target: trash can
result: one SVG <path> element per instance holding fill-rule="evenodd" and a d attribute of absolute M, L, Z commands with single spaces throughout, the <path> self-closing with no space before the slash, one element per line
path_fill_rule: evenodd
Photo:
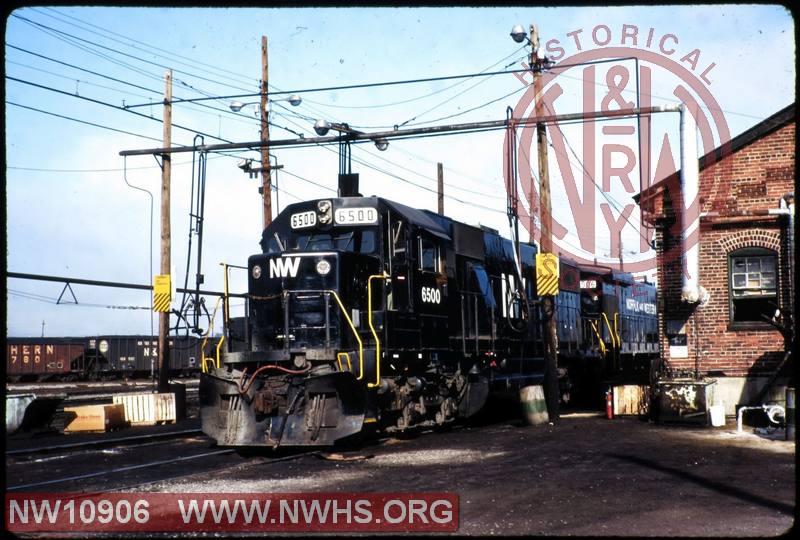
<path fill-rule="evenodd" d="M 520 389 L 520 400 L 526 420 L 530 425 L 538 425 L 547 423 L 549 419 L 542 385 L 532 385 Z"/>

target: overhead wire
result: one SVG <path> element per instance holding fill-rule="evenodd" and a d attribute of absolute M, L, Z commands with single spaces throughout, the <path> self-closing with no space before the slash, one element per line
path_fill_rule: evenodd
<path fill-rule="evenodd" d="M 388 103 L 381 104 L 363 105 L 353 106 L 330 104 L 307 99 L 308 102 L 321 106 L 326 107 L 348 109 L 361 109 L 384 108 L 413 102 L 437 95 L 451 89 L 464 83 L 464 79 L 453 84 L 426 94 L 412 98 L 402 100 Z M 518 53 L 526 47 L 523 46 L 479 72 L 481 73 L 485 72 Z"/>
<path fill-rule="evenodd" d="M 418 184 L 400 176 L 380 168 L 370 163 L 351 155 L 351 159 L 356 162 L 376 171 L 427 191 L 438 194 L 438 191 L 423 185 Z M 505 212 L 477 203 L 469 202 L 445 193 L 444 196 L 449 199 L 464 204 L 474 206 L 481 207 L 487 210 L 504 214 Z M 322 145 L 318 143 L 313 143 L 331 152 L 338 153 L 326 145 Z"/>
<path fill-rule="evenodd" d="M 164 69 L 171 69 L 170 67 L 160 63 L 147 60 L 118 50 L 74 35 L 51 27 L 24 17 L 13 12 L 11 16 L 43 30 L 47 30 L 72 39 L 127 57 L 143 63 L 155 66 Z M 213 79 L 191 72 L 182 70 L 174 69 L 173 71 L 193 77 L 197 79 L 239 90 L 245 90 L 240 87 L 221 81 Z"/>
<path fill-rule="evenodd" d="M 116 105 L 84 96 L 76 95 L 66 91 L 10 76 L 6 76 L 6 79 L 9 80 L 41 89 L 83 100 L 131 114 L 157 122 L 163 123 L 162 119 L 153 117 Z M 201 131 L 172 122 L 172 126 L 179 129 L 202 135 L 228 143 L 233 143 L 230 140 L 220 137 L 205 133 Z"/>
<path fill-rule="evenodd" d="M 151 140 L 158 142 L 162 142 L 162 139 L 160 139 L 119 129 L 72 117 L 20 104 L 6 100 L 6 104 L 26 109 L 48 115 L 99 128 L 120 133 Z"/>
<path fill-rule="evenodd" d="M 207 69 L 218 71 L 225 76 L 242 79 L 242 83 L 254 82 L 237 72 L 223 68 L 188 57 L 166 49 L 163 49 L 110 30 L 76 18 L 62 12 L 59 12 L 52 8 L 44 7 L 42 10 L 58 13 L 62 17 L 78 22 L 81 24 L 70 23 L 51 14 L 43 13 L 42 14 L 79 28 L 88 27 L 96 29 L 106 34 L 119 37 L 142 46 L 151 50 L 166 53 L 165 58 L 170 57 L 180 58 Z M 130 47 L 136 48 L 127 43 L 104 36 L 102 36 Z M 41 11 L 31 7 L 36 13 Z M 93 33 L 99 35 L 97 31 Z"/>

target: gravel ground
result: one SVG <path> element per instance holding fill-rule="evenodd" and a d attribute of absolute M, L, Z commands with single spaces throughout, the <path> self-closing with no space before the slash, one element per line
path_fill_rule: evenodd
<path fill-rule="evenodd" d="M 529 427 L 514 421 L 464 427 L 441 433 L 427 433 L 339 454 L 352 461 L 307 456 L 275 465 L 241 463 L 234 469 L 150 484 L 146 490 L 173 492 L 425 492 L 456 491 L 460 499 L 460 535 L 737 536 L 779 535 L 793 526 L 795 509 L 795 443 L 748 433 L 737 434 L 733 424 L 717 429 L 655 424 L 629 418 L 610 421 L 595 415 L 565 416 L 558 425 Z"/>
<path fill-rule="evenodd" d="M 526 426 L 514 418 L 502 420 L 489 414 L 482 420 L 440 432 L 422 432 L 370 443 L 354 449 L 331 449 L 270 464 L 271 455 L 243 457 L 234 453 L 53 486 L 57 490 L 113 490 L 138 484 L 137 491 L 198 493 L 241 492 L 455 492 L 459 498 L 459 535 L 719 536 L 773 536 L 786 532 L 795 523 L 795 443 L 781 440 L 782 431 L 737 433 L 734 421 L 719 429 L 650 423 L 633 418 L 606 419 L 596 414 L 568 414 L 556 425 Z M 6 459 L 6 486 L 106 468 L 110 470 L 147 461 L 218 450 L 206 437 L 193 437 L 183 441 L 167 441 L 136 447 L 85 452 L 74 456 L 48 456 L 40 460 Z"/>

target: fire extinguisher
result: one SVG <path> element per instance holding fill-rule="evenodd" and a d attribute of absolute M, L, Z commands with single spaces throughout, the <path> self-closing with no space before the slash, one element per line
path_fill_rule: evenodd
<path fill-rule="evenodd" d="M 609 387 L 605 394 L 606 400 L 606 413 L 607 419 L 613 419 L 613 396 L 612 389 L 613 388 Z"/>

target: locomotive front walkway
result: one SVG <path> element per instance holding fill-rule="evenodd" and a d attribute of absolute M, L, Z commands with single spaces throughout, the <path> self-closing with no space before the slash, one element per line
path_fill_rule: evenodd
<path fill-rule="evenodd" d="M 516 420 L 496 421 L 400 439 L 347 452 L 348 456 L 363 455 L 366 459 L 351 461 L 325 460 L 310 456 L 285 463 L 284 467 L 267 469 L 244 465 L 232 471 L 152 485 L 158 491 L 209 492 L 391 492 L 457 492 L 460 500 L 460 535 L 721 536 L 770 536 L 786 532 L 795 522 L 795 443 L 761 437 L 752 432 L 737 434 L 734 421 L 719 429 L 655 424 L 631 418 L 609 420 L 594 414 L 565 415 L 557 426 L 524 426 Z"/>

